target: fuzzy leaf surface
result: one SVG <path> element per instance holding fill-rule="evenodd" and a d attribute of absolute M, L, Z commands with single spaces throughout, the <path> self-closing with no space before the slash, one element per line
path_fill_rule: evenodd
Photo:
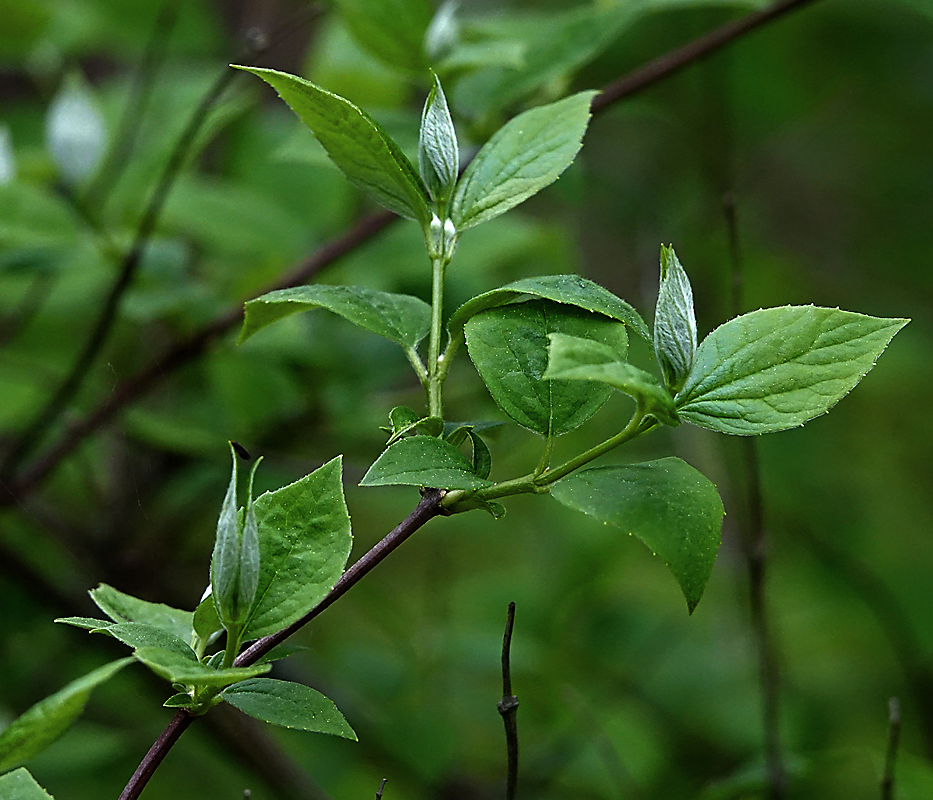
<path fill-rule="evenodd" d="M 893 337 L 909 320 L 877 318 L 847 311 L 807 305 L 761 309 L 730 320 L 709 334 L 697 350 L 691 373 L 675 400 L 681 418 L 700 426 L 735 435 L 763 434 L 797 427 L 829 410 L 866 375 Z"/>
<path fill-rule="evenodd" d="M 342 462 L 339 456 L 298 481 L 257 498 L 254 505 L 257 519 L 260 551 L 260 571 L 256 600 L 244 628 L 244 641 L 259 638 L 285 627 L 305 614 L 327 594 L 342 574 L 352 543 L 351 527 L 342 487 Z"/>
<path fill-rule="evenodd" d="M 374 463 L 360 482 L 360 486 L 412 485 L 448 489 L 474 489 L 489 486 L 490 482 L 477 476 L 473 471 L 473 467 L 456 447 L 440 438 L 419 435 L 402 439 L 389 446 Z"/>
<path fill-rule="evenodd" d="M 692 289 L 689 279 L 672 248 L 662 246 L 660 261 L 660 283 L 654 321 L 654 350 L 667 386 L 674 392 L 681 388 L 690 371 L 697 347 L 697 330 Z"/>
<path fill-rule="evenodd" d="M 580 148 L 590 117 L 590 105 L 596 92 L 586 91 L 550 104 L 525 111 L 508 122 L 490 138 L 467 167 L 454 192 L 451 202 L 450 217 L 459 232 L 498 216 L 527 199 L 553 182 L 572 162 Z"/>
<path fill-rule="evenodd" d="M 606 523 L 617 526 L 639 539 L 662 558 L 681 587 L 690 613 L 697 607 L 711 573 L 720 541 L 724 509 L 716 488 L 706 477 L 682 460 L 673 457 L 643 463 L 585 469 L 554 483 L 550 493 L 562 504 Z"/>
<path fill-rule="evenodd" d="M 190 641 L 193 628 L 193 612 L 176 609 L 163 604 L 145 601 L 121 592 L 106 584 L 100 584 L 97 588 L 90 590 L 89 594 L 96 605 L 115 622 L 139 622 L 161 629 L 185 641 Z"/>
<path fill-rule="evenodd" d="M 105 665 L 70 683 L 61 690 L 37 703 L 12 722 L 0 734 L 0 771 L 8 770 L 40 753 L 61 736 L 81 714 L 93 689 L 108 680 L 134 659 L 124 658 Z"/>
<path fill-rule="evenodd" d="M 418 156 L 420 173 L 432 197 L 439 202 L 446 202 L 457 181 L 459 168 L 459 149 L 455 130 L 444 92 L 437 75 L 432 72 L 433 84 L 425 103 L 421 120 Z"/>
<path fill-rule="evenodd" d="M 40 786 L 25 768 L 19 768 L 7 774 L 0 776 L 0 797 L 4 800 L 52 800 L 51 796 Z"/>
<path fill-rule="evenodd" d="M 407 295 L 389 293 L 358 287 L 336 286 L 317 284 L 274 291 L 246 303 L 245 321 L 239 338 L 240 344 L 263 328 L 282 318 L 298 312 L 324 308 L 343 317 L 357 326 L 409 348 L 414 348 L 428 334 L 430 327 L 430 306 L 420 299 Z"/>
<path fill-rule="evenodd" d="M 224 699 L 239 710 L 260 720 L 283 727 L 338 736 L 356 741 L 357 736 L 333 702 L 317 691 L 299 683 L 265 678 L 255 678 L 231 686 L 223 692 Z"/>
<path fill-rule="evenodd" d="M 430 218 L 427 190 L 412 164 L 398 146 L 370 115 L 349 101 L 299 77 L 270 69 L 234 66 L 259 77 L 276 89 L 280 96 L 312 131 L 334 162 L 354 184 L 371 194 L 377 201 L 397 214 L 427 224 Z"/>
<path fill-rule="evenodd" d="M 549 335 L 548 367 L 544 379 L 579 380 L 599 382 L 620 390 L 643 404 L 646 409 L 664 423 L 674 426 L 679 424 L 672 396 L 652 375 L 621 360 L 613 350 L 605 345 L 591 340 L 557 333 Z"/>
<path fill-rule="evenodd" d="M 511 303 L 526 297 L 536 297 L 598 313 L 624 323 L 648 342 L 651 338 L 647 325 L 635 309 L 629 304 L 596 283 L 576 275 L 554 275 L 521 279 L 515 282 L 479 295 L 466 302 L 452 315 L 448 324 L 449 333 L 452 340 L 462 339 L 464 326 L 470 318 L 486 310 Z"/>
<path fill-rule="evenodd" d="M 490 310 L 471 318 L 465 328 L 467 347 L 472 360 L 497 405 L 518 424 L 547 437 L 560 435 L 576 428 L 597 412 L 611 394 L 612 389 L 599 383 L 543 379 L 548 363 L 548 334 L 559 333 L 600 341 L 624 360 L 627 350 L 627 336 L 624 325 L 611 319 L 576 308 L 541 300 L 534 300 Z"/>

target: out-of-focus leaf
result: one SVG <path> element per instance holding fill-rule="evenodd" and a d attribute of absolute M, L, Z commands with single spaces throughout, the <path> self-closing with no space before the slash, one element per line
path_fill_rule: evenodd
<path fill-rule="evenodd" d="M 422 43 L 433 13 L 432 5 L 426 0 L 334 0 L 355 39 L 366 49 L 389 65 L 407 70 L 420 71 L 426 69 Z"/>
<path fill-rule="evenodd" d="M 106 149 L 107 135 L 103 119 L 90 87 L 82 76 L 74 73 L 67 78 L 49 108 L 46 123 L 46 140 L 49 151 L 64 180 L 70 184 L 79 184 L 91 178 L 96 171 Z"/>

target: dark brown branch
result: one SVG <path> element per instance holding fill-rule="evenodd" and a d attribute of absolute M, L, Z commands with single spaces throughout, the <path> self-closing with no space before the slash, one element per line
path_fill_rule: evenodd
<path fill-rule="evenodd" d="M 511 682 L 510 655 L 511 642 L 514 624 L 515 606 L 514 601 L 509 603 L 501 654 L 501 663 L 503 687 L 503 695 L 501 701 L 497 704 L 497 708 L 503 720 L 505 730 L 507 750 L 507 773 L 506 800 L 514 800 L 517 789 L 519 755 L 517 723 L 518 698 L 513 695 Z"/>
<path fill-rule="evenodd" d="M 889 735 L 885 761 L 884 772 L 881 784 L 881 800 L 893 800 L 894 796 L 896 758 L 898 750 L 901 727 L 901 711 L 898 697 L 892 697 L 889 701 Z"/>
<path fill-rule="evenodd" d="M 621 99 L 629 96 L 677 72 L 686 66 L 706 57 L 757 28 L 799 8 L 811 3 L 816 0 L 780 0 L 772 5 L 725 24 L 705 35 L 652 61 L 609 85 L 593 100 L 592 109 L 594 114 Z"/>
<path fill-rule="evenodd" d="M 376 800 L 382 800 L 383 796 L 383 792 L 386 784 L 388 780 L 387 778 L 383 778 L 378 789 L 376 793 Z"/>
<path fill-rule="evenodd" d="M 59 440 L 37 458 L 15 482 L 7 479 L 6 496 L 0 494 L 0 507 L 33 490 L 86 437 L 107 423 L 124 407 L 141 397 L 175 370 L 201 355 L 213 341 L 238 323 L 242 311 L 236 309 L 225 313 L 185 340 L 175 345 L 156 363 L 121 384 L 87 416 L 67 429 Z M 814 0 L 782 0 L 773 6 L 726 24 L 695 41 L 632 72 L 606 87 L 593 101 L 593 113 L 598 114 L 610 105 L 663 79 L 690 63 L 737 39 L 743 34 Z M 384 212 L 367 218 L 339 239 L 326 245 L 285 275 L 273 288 L 285 288 L 305 282 L 341 256 L 357 248 L 397 218 Z"/>
<path fill-rule="evenodd" d="M 152 746 L 137 768 L 129 782 L 121 794 L 119 800 L 136 800 L 156 769 L 162 762 L 170 750 L 195 718 L 184 711 L 178 711 L 165 729 Z"/>

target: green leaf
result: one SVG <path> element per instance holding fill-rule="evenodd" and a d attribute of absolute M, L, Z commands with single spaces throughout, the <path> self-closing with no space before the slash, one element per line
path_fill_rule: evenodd
<path fill-rule="evenodd" d="M 334 286 L 318 284 L 274 291 L 246 303 L 246 316 L 239 340 L 241 344 L 256 332 L 282 318 L 298 312 L 321 308 L 326 308 L 362 328 L 408 348 L 414 348 L 428 334 L 430 327 L 430 306 L 420 299 L 407 295 L 387 293 L 358 287 Z"/>
<path fill-rule="evenodd" d="M 184 641 L 170 633 L 143 623 L 114 623 L 101 630 L 134 649 L 145 647 L 155 647 L 171 651 L 194 662 L 198 660 L 194 650 Z"/>
<path fill-rule="evenodd" d="M 421 71 L 426 67 L 422 43 L 433 13 L 432 5 L 426 0 L 334 0 L 347 26 L 354 37 L 365 49 L 391 66 L 413 71 Z"/>
<path fill-rule="evenodd" d="M 34 705 L 14 721 L 0 733 L 0 772 L 10 769 L 42 752 L 65 732 L 82 712 L 93 689 L 108 680 L 134 659 L 124 658 L 109 663 L 70 683 L 61 690 Z"/>
<path fill-rule="evenodd" d="M 715 486 L 702 474 L 678 458 L 665 458 L 659 460 L 627 465 L 599 467 L 575 473 L 554 484 L 550 493 L 563 505 L 625 530 L 638 538 L 665 562 L 680 585 L 691 614 L 699 602 L 711 573 L 720 541 L 723 506 Z"/>
<path fill-rule="evenodd" d="M 730 320 L 712 332 L 699 346 L 689 378 L 675 400 L 681 419 L 724 433 L 740 435 L 762 434 L 797 427 L 829 410 L 858 383 L 873 366 L 892 338 L 910 320 L 876 318 L 851 312 L 811 306 L 786 306 L 759 310 Z"/>
<path fill-rule="evenodd" d="M 65 618 L 56 618 L 53 622 L 73 626 L 92 632 L 105 629 L 114 623 L 93 618 L 83 617 L 67 617 Z"/>
<path fill-rule="evenodd" d="M 241 524 L 238 516 L 237 495 L 238 467 L 238 457 L 231 442 L 232 472 L 217 524 L 215 542 L 211 558 L 210 573 L 212 590 L 218 615 L 228 632 L 234 627 L 238 627 L 248 612 L 252 598 L 243 597 L 240 588 L 242 537 Z"/>
<path fill-rule="evenodd" d="M 661 422 L 673 426 L 680 425 L 672 396 L 652 375 L 621 360 L 611 348 L 591 340 L 556 333 L 549 336 L 548 365 L 544 379 L 577 380 L 601 382 L 620 390 L 632 397 Z"/>
<path fill-rule="evenodd" d="M 199 604 L 194 613 L 193 620 L 193 629 L 197 637 L 206 642 L 212 636 L 222 630 L 222 624 L 218 615 L 211 590 L 207 595 Z"/>
<path fill-rule="evenodd" d="M 411 163 L 398 146 L 371 116 L 347 100 L 329 92 L 304 79 L 274 70 L 233 65 L 238 69 L 253 73 L 270 84 L 316 136 L 334 162 L 355 185 L 368 192 L 380 203 L 399 215 L 417 220 L 426 228 L 431 216 L 426 188 Z"/>
<path fill-rule="evenodd" d="M 570 165 L 580 148 L 590 115 L 590 105 L 596 92 L 581 92 L 557 102 L 528 110 L 509 121 L 483 146 L 469 165 L 458 183 L 451 202 L 450 216 L 457 230 L 461 231 L 494 218 L 522 202 L 550 184 Z"/>
<path fill-rule="evenodd" d="M 629 328 L 650 343 L 651 337 L 646 323 L 632 306 L 596 283 L 576 275 L 554 275 L 522 279 L 507 285 L 476 296 L 462 305 L 451 317 L 448 324 L 449 335 L 454 345 L 462 340 L 464 326 L 469 319 L 483 311 L 530 297 L 536 297 L 598 313 L 625 323 Z"/>
<path fill-rule="evenodd" d="M 447 489 L 475 489 L 489 486 L 490 482 L 475 475 L 472 466 L 455 446 L 441 439 L 428 436 L 415 436 L 402 439 L 387 448 L 371 467 L 360 482 L 360 486 L 406 485 L 422 486 Z"/>
<path fill-rule="evenodd" d="M 399 406 L 392 409 L 389 414 L 391 425 L 391 435 L 387 443 L 388 446 L 407 435 L 421 434 L 429 436 L 440 436 L 444 428 L 444 422 L 438 417 L 424 417 L 408 407 Z"/>
<path fill-rule="evenodd" d="M 143 647 L 134 651 L 134 657 L 158 675 L 171 683 L 204 687 L 221 688 L 263 674 L 272 668 L 269 664 L 223 669 L 216 669 L 170 650 L 154 647 Z"/>
<path fill-rule="evenodd" d="M 660 263 L 661 275 L 654 322 L 654 348 L 666 385 L 676 392 L 681 388 L 691 369 L 697 346 L 697 330 L 691 284 L 672 247 L 662 247 Z"/>
<path fill-rule="evenodd" d="M 357 741 L 357 736 L 332 701 L 320 693 L 304 685 L 292 682 L 265 678 L 257 678 L 233 685 L 223 692 L 223 698 L 239 710 L 260 720 L 286 728 L 329 734 Z"/>
<path fill-rule="evenodd" d="M 255 502 L 261 558 L 257 600 L 244 628 L 243 640 L 256 639 L 286 627 L 315 606 L 330 590 L 342 574 L 352 543 L 351 525 L 344 498 L 341 478 L 343 461 L 338 457 L 296 482 L 259 497 Z"/>
<path fill-rule="evenodd" d="M 115 622 L 139 622 L 161 629 L 176 636 L 185 641 L 190 640 L 193 629 L 193 613 L 173 608 L 166 605 L 148 602 L 123 593 L 106 584 L 100 584 L 97 588 L 90 590 L 89 594 L 96 605 Z"/>
<path fill-rule="evenodd" d="M 172 708 L 188 708 L 196 705 L 196 702 L 192 696 L 186 692 L 182 692 L 171 696 L 163 702 L 163 707 Z"/>
<path fill-rule="evenodd" d="M 596 413 L 611 394 L 610 387 L 590 382 L 544 380 L 548 359 L 548 334 L 559 333 L 597 340 L 608 346 L 624 361 L 627 349 L 627 335 L 623 325 L 613 320 L 573 307 L 542 300 L 534 300 L 487 311 L 470 319 L 465 330 L 469 354 L 494 400 L 501 409 L 520 425 L 548 437 L 560 435 L 576 428 Z"/>
<path fill-rule="evenodd" d="M 51 796 L 40 786 L 25 768 L 21 768 L 0 777 L 0 797 L 4 800 L 52 800 Z"/>
<path fill-rule="evenodd" d="M 456 134 L 446 98 L 439 79 L 432 70 L 433 84 L 425 103 L 421 120 L 418 155 L 420 173 L 432 197 L 436 202 L 445 203 L 457 181 L 459 169 L 459 152 Z"/>

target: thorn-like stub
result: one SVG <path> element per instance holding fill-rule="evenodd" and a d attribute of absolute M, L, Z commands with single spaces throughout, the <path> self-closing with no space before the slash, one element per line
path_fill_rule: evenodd
<path fill-rule="evenodd" d="M 503 716 L 515 710 L 519 707 L 519 701 L 517 697 L 513 696 L 509 696 L 503 698 L 497 705 L 498 712 Z"/>

